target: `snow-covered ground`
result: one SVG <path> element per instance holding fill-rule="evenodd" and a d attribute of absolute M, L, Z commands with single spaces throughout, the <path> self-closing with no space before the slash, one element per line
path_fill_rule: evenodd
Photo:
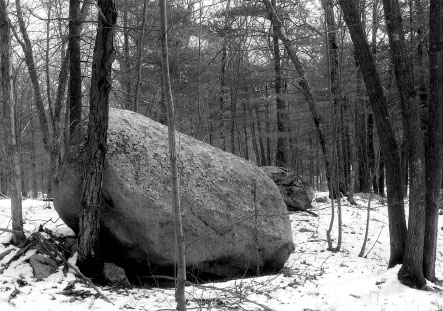
<path fill-rule="evenodd" d="M 329 224 L 331 211 L 329 203 L 315 204 L 315 212 L 319 214 L 318 218 L 298 213 L 290 215 L 296 249 L 287 262 L 286 266 L 280 274 L 253 278 L 233 280 L 226 282 L 186 287 L 189 310 L 274 310 L 278 311 L 347 310 L 409 310 L 432 311 L 443 310 L 443 292 L 439 290 L 431 291 L 414 290 L 401 285 L 396 278 L 398 267 L 386 270 L 389 251 L 387 208 L 377 200 L 373 201 L 370 222 L 369 238 L 366 250 L 367 258 L 357 257 L 362 244 L 365 229 L 367 196 L 358 200 L 359 207 L 350 206 L 346 200 L 342 200 L 343 210 L 343 242 L 341 252 L 333 253 L 326 250 L 327 246 L 325 232 Z M 54 274 L 44 281 L 35 281 L 30 265 L 26 260 L 36 251 L 29 251 L 26 256 L 10 265 L 0 276 L 0 311 L 19 310 L 64 310 L 175 310 L 174 290 L 161 288 L 131 289 L 121 289 L 106 287 L 101 288 L 114 304 L 107 303 L 99 297 L 93 289 L 79 281 L 72 272 L 63 277 L 62 267 Z M 31 231 L 37 229 L 40 224 L 58 233 L 69 234 L 70 230 L 59 219 L 54 209 L 48 208 L 45 202 L 33 200 L 24 200 L 24 209 L 25 229 Z M 0 200 L 0 227 L 8 227 L 10 220 L 10 200 Z M 443 242 L 443 231 L 440 230 L 437 264 L 437 276 L 441 279 L 443 275 L 443 260 L 441 249 Z M 0 261 L 0 269 L 14 255 L 14 251 Z M 9 241 L 9 233 L 0 233 L 0 243 Z M 0 254 L 9 248 L 0 244 Z M 336 237 L 336 229 L 331 236 Z M 72 295 L 65 295 L 68 291 Z"/>

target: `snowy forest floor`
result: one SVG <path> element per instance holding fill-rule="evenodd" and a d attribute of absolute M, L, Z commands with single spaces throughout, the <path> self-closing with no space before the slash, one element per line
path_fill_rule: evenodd
<path fill-rule="evenodd" d="M 302 213 L 290 214 L 295 246 L 295 250 L 288 260 L 285 267 L 280 274 L 186 287 L 188 310 L 273 310 L 277 311 L 348 310 L 443 310 L 443 291 L 435 284 L 428 284 L 432 291 L 421 291 L 408 288 L 399 283 L 396 276 L 399 266 L 387 271 L 387 262 L 389 254 L 389 242 L 387 216 L 387 207 L 377 199 L 373 200 L 370 221 L 369 237 L 366 250 L 367 258 L 358 257 L 364 237 L 368 194 L 356 197 L 359 206 L 350 206 L 346 199 L 342 199 L 343 217 L 343 242 L 341 251 L 336 253 L 328 251 L 325 232 L 329 224 L 331 212 L 330 203 L 314 203 L 314 210 L 320 217 L 315 217 Z M 71 271 L 64 277 L 61 266 L 57 272 L 43 281 L 36 281 L 27 259 L 36 251 L 31 249 L 25 256 L 11 264 L 0 276 L 0 310 L 64 310 L 175 310 L 174 290 L 165 288 L 138 288 L 128 289 L 101 287 L 102 291 L 110 298 L 113 304 L 107 303 L 96 294 L 95 290 L 83 283 Z M 35 200 L 24 200 L 23 213 L 26 224 L 25 229 L 31 231 L 37 230 L 40 224 L 59 234 L 72 234 L 71 230 L 64 225 L 53 208 L 47 208 L 49 203 Z M 438 279 L 443 279 L 443 231 L 439 230 L 436 270 Z M 10 220 L 10 201 L 5 199 L 0 201 L 0 227 L 8 227 Z M 9 233 L 0 233 L 0 254 L 9 248 L 2 244 L 9 241 Z M 15 254 L 15 250 L 0 261 L 0 269 Z M 333 237 L 337 235 L 337 226 L 335 221 Z M 326 194 L 317 192 L 318 197 Z"/>

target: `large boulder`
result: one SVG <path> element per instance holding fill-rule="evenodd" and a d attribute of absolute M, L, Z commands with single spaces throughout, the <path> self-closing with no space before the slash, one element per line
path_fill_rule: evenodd
<path fill-rule="evenodd" d="M 311 208 L 314 197 L 314 192 L 312 186 L 297 175 L 295 171 L 291 169 L 282 167 L 266 166 L 260 168 L 276 183 L 280 190 L 289 211 L 305 211 Z"/>
<path fill-rule="evenodd" d="M 177 133 L 177 149 L 179 166 L 180 190 L 188 269 L 201 276 L 216 277 L 230 277 L 256 272 L 257 264 L 262 272 L 272 272 L 281 269 L 290 254 L 294 249 L 289 218 L 285 215 L 286 207 L 277 186 L 262 170 L 249 162 L 183 134 Z M 175 252 L 174 223 L 169 170 L 168 139 L 166 127 L 139 114 L 124 110 L 110 109 L 108 136 L 108 149 L 103 182 L 103 195 L 100 220 L 102 248 L 105 259 L 127 269 L 144 267 L 156 274 L 173 272 Z M 81 177 L 83 165 L 82 147 L 76 147 L 67 156 L 54 191 L 54 207 L 69 227 L 78 233 L 78 220 L 81 192 Z M 253 196 L 254 182 L 257 186 L 256 203 Z"/>

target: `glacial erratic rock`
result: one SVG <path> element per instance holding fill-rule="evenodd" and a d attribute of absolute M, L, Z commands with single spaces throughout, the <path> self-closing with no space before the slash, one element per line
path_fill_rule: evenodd
<path fill-rule="evenodd" d="M 269 166 L 263 166 L 265 167 L 260 167 L 276 184 L 279 188 L 289 211 L 305 211 L 312 208 L 312 202 L 314 198 L 314 192 L 312 187 L 309 183 L 305 181 L 292 170 L 288 168 Z"/>
<path fill-rule="evenodd" d="M 183 134 L 176 133 L 183 223 L 186 242 L 187 268 L 195 274 L 223 278 L 255 273 L 257 264 L 262 272 L 275 272 L 282 268 L 290 254 L 294 249 L 289 218 L 285 215 L 286 207 L 278 188 L 262 170 L 249 162 Z M 154 274 L 173 273 L 175 252 L 174 225 L 169 167 L 167 128 L 148 118 L 130 111 L 110 109 L 108 136 L 108 149 L 103 182 L 103 196 L 100 222 L 103 255 L 106 261 L 113 262 L 127 270 L 143 267 Z M 64 165 L 54 192 L 54 205 L 60 217 L 77 233 L 81 192 L 82 150 L 71 152 Z M 254 203 L 253 180 L 257 182 L 257 199 Z M 254 214 L 258 215 L 256 227 Z"/>

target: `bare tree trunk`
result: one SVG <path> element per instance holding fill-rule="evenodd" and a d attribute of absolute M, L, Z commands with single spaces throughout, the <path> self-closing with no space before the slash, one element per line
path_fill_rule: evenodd
<path fill-rule="evenodd" d="M 331 194 L 333 197 L 333 184 L 331 180 L 331 168 L 330 159 L 328 155 L 326 140 L 322 127 L 320 116 L 317 110 L 316 103 L 313 96 L 311 88 L 307 79 L 305 70 L 299 58 L 293 50 L 291 42 L 285 35 L 281 21 L 270 0 L 262 0 L 266 8 L 272 23 L 275 27 L 274 30 L 282 42 L 300 78 L 299 84 L 308 103 L 317 131 L 324 158 L 326 170 L 326 174 L 328 183 L 328 187 Z"/>
<path fill-rule="evenodd" d="M 226 64 L 227 52 L 226 43 L 224 43 L 222 49 L 221 69 L 220 76 L 220 81 L 219 102 L 220 128 L 221 148 L 222 150 L 226 151 L 227 146 L 226 142 L 225 125 L 225 115 L 224 117 L 225 112 L 224 103 L 226 83 L 225 80 Z"/>
<path fill-rule="evenodd" d="M 423 258 L 423 270 L 425 278 L 431 281 L 435 281 L 435 268 L 438 228 L 440 190 L 442 178 L 441 174 L 442 168 L 442 126 L 441 128 L 443 110 L 442 106 L 443 94 L 443 57 L 442 53 L 443 33 L 443 6 L 440 0 L 431 0 L 430 5 L 430 34 L 429 38 L 430 42 L 429 56 L 430 60 L 430 94 L 428 106 L 428 114 L 427 118 L 428 126 L 428 131 L 426 143 L 426 207 L 425 234 Z"/>
<path fill-rule="evenodd" d="M 338 117 L 340 113 L 339 92 L 340 94 L 339 79 L 339 69 L 338 46 L 336 36 L 337 27 L 336 25 L 332 0 L 322 0 L 323 8 L 325 12 L 326 29 L 327 53 L 328 60 L 329 80 L 332 110 L 334 117 Z M 334 136 L 336 139 L 336 153 L 338 165 L 335 169 L 336 171 L 336 177 L 338 181 L 333 183 L 336 184 L 344 183 L 344 173 L 342 164 L 343 162 L 343 158 L 341 152 L 341 141 L 342 123 L 334 120 Z M 336 190 L 339 190 L 338 186 Z"/>
<path fill-rule="evenodd" d="M 132 83 L 131 70 L 129 38 L 128 15 L 128 6 L 123 11 L 123 55 L 121 63 L 122 67 L 122 80 L 125 94 L 124 106 L 125 109 L 131 109 L 132 103 L 133 102 L 132 97 Z M 126 0 L 126 4 L 128 4 Z"/>
<path fill-rule="evenodd" d="M 375 62 L 365 33 L 362 27 L 360 17 L 354 0 L 339 0 L 340 5 L 354 45 L 356 56 L 358 60 L 369 97 L 374 113 L 381 145 L 383 152 L 386 156 L 386 174 L 388 190 L 388 210 L 390 237 L 390 254 L 389 267 L 393 267 L 397 264 L 402 263 L 406 239 L 407 232 L 403 199 L 402 179 L 399 173 L 401 170 L 400 166 L 399 151 L 394 131 L 390 120 L 387 103 L 378 73 L 375 66 Z"/>
<path fill-rule="evenodd" d="M 50 64 L 50 28 L 51 18 L 52 8 L 52 4 L 50 1 L 47 3 L 48 9 L 47 7 L 48 13 L 47 12 L 46 31 L 46 43 L 45 60 L 46 82 L 46 93 L 50 115 L 52 120 L 54 119 L 51 96 L 51 85 Z"/>
<path fill-rule="evenodd" d="M 139 42 L 138 46 L 137 57 L 137 77 L 135 85 L 135 90 L 133 110 L 138 113 L 139 107 L 139 102 L 141 82 L 142 78 L 143 52 L 143 46 L 146 21 L 147 3 L 150 0 L 143 0 L 142 22 L 140 34 L 138 42 Z"/>
<path fill-rule="evenodd" d="M 30 130 L 31 140 L 30 144 L 31 148 L 30 152 L 31 170 L 31 180 L 32 198 L 36 199 L 38 194 L 37 179 L 37 167 L 36 158 L 35 131 L 33 122 L 31 119 Z"/>
<path fill-rule="evenodd" d="M 236 154 L 235 135 L 235 133 L 237 125 L 237 119 L 236 121 L 237 115 L 237 92 L 236 87 L 238 86 L 233 86 L 232 88 L 231 86 L 230 98 L 231 96 L 230 104 L 231 116 L 231 120 L 230 125 L 231 123 L 230 134 L 230 151 L 232 154 Z"/>
<path fill-rule="evenodd" d="M 103 266 L 100 249 L 100 213 L 102 182 L 106 152 L 109 106 L 109 94 L 111 90 L 111 72 L 114 59 L 114 29 L 117 18 L 117 13 L 114 0 L 98 0 L 98 6 L 99 12 L 97 34 L 94 50 L 90 94 L 90 107 L 88 131 L 85 154 L 86 159 L 83 177 L 81 206 L 79 224 L 79 259 L 78 266 L 87 275 L 91 276 L 101 272 Z"/>
<path fill-rule="evenodd" d="M 256 164 L 259 165 L 261 165 L 261 161 L 259 149 L 257 143 L 257 133 L 254 115 L 254 110 L 252 106 L 252 102 L 250 99 L 249 104 L 249 109 L 248 109 L 251 120 L 251 136 L 252 144 L 256 160 Z"/>
<path fill-rule="evenodd" d="M 270 137 L 271 133 L 270 122 L 269 118 L 270 120 L 269 114 L 270 116 L 269 107 L 269 103 L 267 100 L 266 103 L 265 116 L 266 136 L 266 149 L 267 161 L 267 165 L 272 165 L 271 146 L 271 141 Z M 268 96 L 265 97 L 268 98 Z"/>
<path fill-rule="evenodd" d="M 21 2 L 20 0 L 16 0 L 17 19 L 23 39 L 22 41 L 18 36 L 19 35 L 14 34 L 23 50 L 25 57 L 25 61 L 27 65 L 30 77 L 34 92 L 34 96 L 35 104 L 37 108 L 43 140 L 44 147 L 48 154 L 52 153 L 51 152 L 51 140 L 48 122 L 45 112 L 44 103 L 40 88 L 38 75 L 36 68 L 32 49 L 32 45 L 27 32 L 25 23 L 23 17 Z"/>
<path fill-rule="evenodd" d="M 245 156 L 244 156 L 246 160 L 249 160 L 249 149 L 248 142 L 249 138 L 248 135 L 247 122 L 246 103 L 243 103 L 243 127 L 245 146 Z"/>
<path fill-rule="evenodd" d="M 268 165 L 263 138 L 263 133 L 262 122 L 260 122 L 260 116 L 259 111 L 257 105 L 255 105 L 254 109 L 257 121 L 257 129 L 259 142 L 260 158 L 260 166 L 264 166 Z"/>
<path fill-rule="evenodd" d="M 227 38 L 228 34 L 228 30 L 230 27 L 228 14 L 226 13 L 225 18 L 224 24 L 224 28 L 222 33 L 223 39 L 222 54 L 221 58 L 220 79 L 219 101 L 220 127 L 221 149 L 226 151 L 227 147 L 226 137 L 225 130 L 225 115 L 224 117 L 225 111 L 224 104 L 225 98 L 226 78 L 227 56 L 227 48 L 228 40 Z M 226 6 L 226 12 L 229 10 L 230 6 L 230 0 L 228 0 Z"/>
<path fill-rule="evenodd" d="M 417 33 L 415 38 L 412 34 L 411 41 L 414 37 L 416 42 L 412 42 L 411 46 L 415 46 L 415 43 L 417 48 L 416 52 L 417 58 L 417 65 L 418 69 L 414 75 L 418 74 L 418 95 L 420 99 L 420 104 L 424 107 L 426 107 L 428 102 L 428 95 L 426 87 L 425 74 L 426 71 L 424 63 L 424 56 L 427 36 L 424 29 L 426 21 L 425 17 L 425 13 L 423 5 L 422 0 L 415 0 L 415 21 L 412 23 L 417 25 L 416 33 Z"/>
<path fill-rule="evenodd" d="M 16 137 L 14 105 L 11 97 L 12 93 L 11 84 L 11 73 L 10 68 L 11 64 L 10 57 L 11 50 L 10 39 L 10 23 L 8 16 L 6 3 L 4 0 L 0 0 L 0 42 L 3 42 L 0 46 L 0 58 L 1 90 L 3 105 L 4 131 L 4 138 L 7 143 L 7 151 L 9 166 L 9 182 L 11 202 L 12 230 L 17 231 L 12 234 L 12 242 L 15 246 L 22 242 L 25 238 L 23 231 L 22 204 L 21 189 L 21 180 L 19 154 Z"/>
<path fill-rule="evenodd" d="M 274 86 L 275 93 L 276 99 L 277 121 L 277 141 L 276 162 L 276 166 L 281 166 L 283 167 L 287 165 L 287 156 L 285 138 L 285 126 L 284 121 L 286 104 L 283 98 L 282 91 L 282 68 L 281 55 L 279 43 L 279 39 L 277 34 L 278 30 L 277 27 L 279 26 L 273 24 L 272 36 L 273 44 L 274 66 L 275 81 Z M 275 7 L 276 3 L 276 0 L 271 0 L 271 4 Z"/>
<path fill-rule="evenodd" d="M 175 232 L 177 244 L 177 260 L 178 264 L 177 275 L 177 284 L 175 297 L 177 305 L 177 310 L 182 311 L 186 310 L 185 288 L 186 276 L 185 243 L 181 214 L 180 197 L 176 153 L 175 130 L 175 114 L 170 82 L 168 52 L 168 41 L 166 13 L 166 0 L 160 0 L 160 22 L 161 44 L 162 53 L 161 58 L 162 65 L 163 91 L 166 100 L 168 112 L 168 132 L 170 164 L 173 202 L 175 225 Z"/>
<path fill-rule="evenodd" d="M 410 286 L 419 287 L 423 286 L 426 282 L 423 275 L 423 255 L 425 224 L 425 176 L 424 142 L 421 127 L 419 99 L 414 89 L 415 89 L 412 69 L 412 60 L 408 55 L 406 49 L 402 19 L 398 0 L 383 0 L 385 16 L 392 60 L 401 102 L 402 108 L 405 131 L 408 142 L 408 150 L 410 174 L 410 190 L 408 232 L 403 263 L 402 267 L 399 272 L 399 280 L 403 283 Z"/>
<path fill-rule="evenodd" d="M 69 100 L 70 122 L 69 127 L 71 136 L 73 135 L 81 120 L 82 104 L 82 90 L 81 67 L 80 42 L 81 23 L 80 20 L 80 0 L 69 0 L 69 40 L 68 44 L 69 64 Z"/>

